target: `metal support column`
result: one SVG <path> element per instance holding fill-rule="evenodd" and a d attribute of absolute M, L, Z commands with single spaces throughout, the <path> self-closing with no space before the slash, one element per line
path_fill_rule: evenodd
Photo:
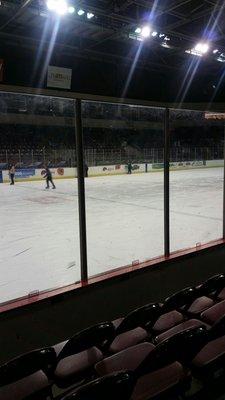
<path fill-rule="evenodd" d="M 223 153 L 224 161 L 224 171 L 223 188 L 223 239 L 225 239 L 225 124 L 224 127 L 224 149 L 223 151 L 224 155 Z"/>
<path fill-rule="evenodd" d="M 170 252 L 170 216 L 169 211 L 170 213 L 169 200 L 169 169 L 170 153 L 169 132 L 169 109 L 165 109 L 164 122 L 164 252 L 166 257 L 169 256 Z"/>
<path fill-rule="evenodd" d="M 76 98 L 75 105 L 75 129 L 76 145 L 77 167 L 78 191 L 79 216 L 80 245 L 81 274 L 81 281 L 85 283 L 88 279 L 87 258 L 87 248 L 86 225 L 86 220 L 85 197 L 85 191 L 84 168 L 84 161 L 83 138 L 82 127 L 81 104 L 81 100 Z"/>

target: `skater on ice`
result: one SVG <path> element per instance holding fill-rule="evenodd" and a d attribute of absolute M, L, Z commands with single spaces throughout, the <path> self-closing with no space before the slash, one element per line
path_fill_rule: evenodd
<path fill-rule="evenodd" d="M 86 162 L 85 161 L 84 167 L 85 177 L 88 177 L 88 172 L 89 168 Z"/>
<path fill-rule="evenodd" d="M 9 173 L 10 181 L 10 185 L 14 185 L 15 181 L 14 182 L 15 174 L 15 168 L 14 164 L 11 164 L 9 167 Z"/>
<path fill-rule="evenodd" d="M 129 161 L 128 160 L 127 166 L 128 170 L 128 174 L 132 174 L 132 163 Z"/>
<path fill-rule="evenodd" d="M 43 167 L 45 168 L 45 172 L 44 179 L 46 179 L 46 189 L 49 189 L 49 181 L 52 185 L 53 190 L 54 189 L 56 188 L 52 178 L 52 174 L 50 170 L 47 166 Z"/>

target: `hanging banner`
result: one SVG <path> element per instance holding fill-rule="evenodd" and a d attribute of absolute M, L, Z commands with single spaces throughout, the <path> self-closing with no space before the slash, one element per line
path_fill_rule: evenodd
<path fill-rule="evenodd" d="M 2 59 L 0 59 L 0 82 L 3 82 L 4 78 L 4 60 Z"/>
<path fill-rule="evenodd" d="M 66 89 L 71 89 L 71 85 L 72 71 L 71 69 L 58 67 L 54 66 L 48 66 L 47 85 L 47 87 L 59 88 Z"/>

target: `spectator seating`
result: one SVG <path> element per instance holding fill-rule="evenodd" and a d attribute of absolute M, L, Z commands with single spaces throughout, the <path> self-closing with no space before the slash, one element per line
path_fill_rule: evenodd
<path fill-rule="evenodd" d="M 121 352 L 104 359 L 95 365 L 97 373 L 101 376 L 117 371 L 122 368 L 122 370 L 129 370 L 133 371 L 137 378 L 137 382 L 131 397 L 133 400 L 154 398 L 160 394 L 173 390 L 181 392 L 190 380 L 190 373 L 182 365 L 178 360 L 181 359 L 183 361 L 191 360 L 200 350 L 206 340 L 206 329 L 197 327 L 191 330 L 179 333 L 176 337 L 171 338 L 156 347 L 152 344 L 148 343 L 143 343 L 129 348 Z"/>
<path fill-rule="evenodd" d="M 116 399 L 121 400 L 129 400 L 133 391 L 136 380 L 133 373 L 127 371 L 125 372 L 117 372 L 106 376 L 101 378 L 96 379 L 88 383 L 73 391 L 69 394 L 65 396 L 62 400 L 88 400 L 86 399 L 97 400 L 101 399 L 114 400 Z"/>
<path fill-rule="evenodd" d="M 0 400 L 22 400 L 26 398 L 33 399 L 45 400 L 48 396 L 52 396 L 51 388 L 52 382 L 50 377 L 55 367 L 56 357 L 54 350 L 51 348 L 44 348 L 42 349 L 36 350 L 16 358 L 6 363 L 0 367 Z"/>
<path fill-rule="evenodd" d="M 115 332 L 114 336 L 111 341 L 106 342 L 106 349 L 111 353 L 116 353 L 126 348 L 139 343 L 148 338 L 148 333 L 146 329 L 145 330 L 146 324 L 150 321 L 154 321 L 158 318 L 161 313 L 161 308 L 159 303 L 150 303 L 131 312 L 126 317 L 118 319 L 112 322 L 115 328 Z"/>
<path fill-rule="evenodd" d="M 202 387 L 206 387 L 220 377 L 225 377 L 225 301 L 222 296 L 225 289 L 225 281 L 224 274 L 219 274 L 194 287 L 186 288 L 168 297 L 161 303 L 150 303 L 135 309 L 126 315 L 111 322 L 100 323 L 75 334 L 70 338 L 53 346 L 33 351 L 12 360 L 0 367 L 0 400 L 46 400 L 54 398 L 52 392 L 52 386 L 59 388 L 63 393 L 56 400 L 89 399 L 94 400 L 98 398 L 135 400 L 159 399 L 172 393 L 172 398 L 183 395 L 193 382 L 192 377 L 196 378 L 202 382 Z M 195 308 L 193 318 L 193 304 L 200 306 Z"/>
<path fill-rule="evenodd" d="M 59 387 L 66 387 L 85 378 L 87 379 L 92 374 L 94 365 L 104 357 L 101 348 L 104 342 L 112 337 L 114 333 L 114 328 L 112 322 L 106 322 L 93 326 L 78 333 L 66 341 L 53 346 L 57 356 L 56 363 L 56 368 L 54 374 L 54 379 Z"/>

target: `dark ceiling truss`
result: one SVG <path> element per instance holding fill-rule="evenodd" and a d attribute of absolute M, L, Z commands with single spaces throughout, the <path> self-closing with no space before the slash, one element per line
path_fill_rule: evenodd
<path fill-rule="evenodd" d="M 78 52 L 77 56 L 83 58 L 87 57 L 95 59 L 103 57 L 111 62 L 113 58 L 122 62 L 130 62 L 128 49 L 139 45 L 129 38 L 129 33 L 134 31 L 137 26 L 146 22 L 146 16 L 154 9 L 154 28 L 170 36 L 174 41 L 171 52 L 159 45 L 155 45 L 149 40 L 144 45 L 145 53 L 139 61 L 140 67 L 151 68 L 160 66 L 167 69 L 176 68 L 176 57 L 186 58 L 184 50 L 191 47 L 201 38 L 199 34 L 204 28 L 203 21 L 206 25 L 210 17 L 215 22 L 216 14 L 221 11 L 221 0 L 204 0 L 200 2 L 196 0 L 153 0 L 119 0 L 115 1 L 103 0 L 82 0 L 82 7 L 91 11 L 96 15 L 96 19 L 90 21 L 82 20 L 77 16 L 68 17 L 65 31 L 60 32 L 61 36 L 55 45 L 59 47 L 67 53 Z M 7 41 L 12 40 L 12 46 L 18 39 L 21 46 L 25 46 L 37 48 L 37 44 L 41 42 L 43 27 L 48 18 L 53 19 L 48 13 L 44 4 L 45 0 L 3 0 L 3 5 L 0 9 L 0 41 L 3 45 Z M 217 21 L 217 34 L 214 40 L 217 45 L 225 48 L 225 33 L 221 21 Z M 155 10 L 153 4 L 157 4 Z"/>

